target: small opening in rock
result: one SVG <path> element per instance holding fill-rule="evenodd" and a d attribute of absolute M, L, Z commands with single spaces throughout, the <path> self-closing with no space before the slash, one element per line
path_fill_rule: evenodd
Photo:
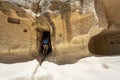
<path fill-rule="evenodd" d="M 25 33 L 29 31 L 26 29 L 24 29 L 23 32 L 25 32 Z"/>
<path fill-rule="evenodd" d="M 9 23 L 20 24 L 20 19 L 9 17 L 8 16 L 8 21 Z"/>
<path fill-rule="evenodd" d="M 111 45 L 115 44 L 113 43 L 115 42 L 110 42 Z"/>

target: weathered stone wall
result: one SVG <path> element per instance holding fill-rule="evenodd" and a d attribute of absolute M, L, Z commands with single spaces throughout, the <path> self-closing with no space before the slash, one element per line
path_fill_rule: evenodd
<path fill-rule="evenodd" d="M 31 57 L 34 57 L 34 54 L 38 54 L 37 53 L 36 47 L 37 49 L 36 40 L 36 33 L 33 26 L 32 27 L 32 23 L 27 16 L 28 16 L 25 12 L 25 11 L 16 6 L 16 5 L 5 2 L 1 3 L 0 1 L 0 61 L 5 62 L 11 62 L 22 61 L 22 60 L 24 61 L 28 59 L 28 60 L 33 58 Z"/>
<path fill-rule="evenodd" d="M 99 27 L 106 28 L 108 27 L 108 22 L 106 16 L 106 15 L 105 11 L 106 13 L 105 8 L 103 1 L 101 0 L 95 0 L 95 7 L 98 19 L 99 19 Z"/>
<path fill-rule="evenodd" d="M 1 0 L 0 7 L 0 18 L 2 18 L 0 21 L 0 33 L 1 38 L 0 39 L 0 53 L 1 61 L 3 61 L 7 58 L 9 57 L 8 61 L 9 60 L 12 60 L 22 56 L 27 56 L 23 58 L 27 58 L 31 59 L 35 56 L 37 57 L 40 50 L 41 48 L 41 41 L 42 35 L 44 31 L 50 31 L 51 35 L 51 38 L 52 50 L 51 54 L 46 57 L 46 60 L 55 62 L 59 64 L 70 63 L 75 62 L 81 58 L 84 57 L 92 55 L 92 53 L 97 54 L 103 54 L 110 53 L 110 54 L 114 53 L 114 49 L 118 54 L 119 50 L 119 46 L 118 44 L 116 45 L 112 43 L 119 43 L 119 38 L 116 39 L 116 36 L 119 37 L 119 10 L 117 11 L 119 4 L 115 5 L 115 4 L 120 1 L 104 0 L 33 0 Z M 11 3 L 6 3 L 3 1 L 8 1 Z M 5 56 L 9 54 L 11 56 Z M 106 29 L 108 30 L 103 30 Z"/>
<path fill-rule="evenodd" d="M 45 17 L 49 24 L 53 32 L 52 33 L 56 35 L 50 36 L 54 38 L 55 39 L 51 41 L 55 44 L 52 44 L 53 48 L 54 48 L 52 52 L 54 54 L 49 56 L 51 57 L 47 57 L 46 60 L 55 62 L 59 64 L 68 63 L 74 62 L 83 57 L 85 57 L 91 55 L 91 54 L 88 47 L 89 41 L 91 38 L 92 37 L 100 33 L 103 29 L 107 28 L 108 24 L 107 23 L 106 17 L 105 15 L 103 6 L 101 6 L 102 2 L 100 3 L 96 2 L 97 4 L 98 5 L 93 4 L 95 3 L 94 0 L 87 0 L 82 3 L 85 6 L 83 6 L 80 4 L 78 4 L 79 0 L 77 3 L 77 5 L 82 6 L 81 9 L 77 7 L 76 6 L 75 8 L 76 4 L 72 5 L 72 7 L 72 9 L 69 1 L 64 3 L 64 2 L 57 1 L 51 2 L 55 4 L 49 8 L 53 11 L 55 11 L 57 8 L 58 12 L 57 13 L 49 12 L 43 15 L 43 17 Z M 100 14 L 99 11 L 99 10 L 103 10 L 102 11 Z M 59 7 L 55 5 L 56 4 L 60 6 Z M 72 60 L 68 59 L 71 58 Z M 81 2 L 83 0 L 79 1 Z M 48 7 L 47 10 L 49 10 Z M 70 58 L 65 58 L 68 57 Z M 97 14 L 98 12 L 99 14 Z M 102 15 L 102 19 L 101 17 Z"/>
<path fill-rule="evenodd" d="M 118 0 L 109 0 L 109 1 L 107 0 L 96 0 L 96 2 L 98 1 L 99 4 L 101 2 L 99 1 L 103 2 L 103 7 L 106 9 L 104 9 L 106 14 L 108 25 L 107 29 L 104 30 L 99 34 L 91 38 L 90 42 L 89 43 L 89 48 L 90 52 L 91 52 L 98 55 L 108 55 L 112 54 L 110 55 L 119 54 L 120 52 L 120 48 L 119 50 L 120 44 L 119 45 L 120 39 L 120 37 L 119 39 L 120 33 L 119 24 L 120 24 L 119 20 L 120 16 L 119 18 L 120 8 L 119 10 L 120 5 L 119 3 L 120 1 Z M 99 15 L 100 13 L 104 11 L 99 9 L 97 12 L 98 12 Z M 105 19 L 101 19 L 103 21 L 105 21 Z M 102 18 L 102 17 L 104 14 L 101 16 L 99 17 Z M 100 6 L 102 7 L 101 4 Z"/>
<path fill-rule="evenodd" d="M 120 15 L 119 17 L 120 11 L 120 7 L 119 9 L 120 5 L 120 1 L 118 0 L 108 0 L 110 1 L 106 0 L 103 0 L 106 12 L 106 17 L 107 15 L 108 22 L 112 22 L 117 25 L 119 25 L 120 23 Z"/>

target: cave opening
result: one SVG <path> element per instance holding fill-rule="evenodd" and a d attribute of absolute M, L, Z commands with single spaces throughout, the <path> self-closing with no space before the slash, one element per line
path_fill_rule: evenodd
<path fill-rule="evenodd" d="M 120 54 L 120 31 L 118 30 L 105 30 L 103 31 L 99 34 L 91 38 L 88 45 L 89 47 L 89 51 L 94 54 L 101 55 L 116 55 Z"/>
<path fill-rule="evenodd" d="M 51 40 L 51 36 L 49 31 L 43 31 L 41 42 L 42 43 L 43 40 L 47 38 L 49 38 L 50 45 L 49 46 L 47 53 L 47 55 L 51 53 L 52 51 Z M 43 51 L 43 45 L 41 44 L 41 54 Z"/>

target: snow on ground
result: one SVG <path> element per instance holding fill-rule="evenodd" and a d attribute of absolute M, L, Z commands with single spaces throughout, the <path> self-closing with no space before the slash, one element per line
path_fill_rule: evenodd
<path fill-rule="evenodd" d="M 47 62 L 44 62 L 42 66 L 38 69 L 38 71 L 36 75 L 36 80 L 120 80 L 120 56 L 115 56 L 117 57 L 90 57 L 79 60 L 77 63 L 73 64 L 69 65 L 71 64 L 59 66 L 55 64 Z"/>
<path fill-rule="evenodd" d="M 39 63 L 35 60 L 33 60 L 33 61 L 21 63 L 9 64 L 4 64 L 0 63 L 0 80 L 31 80 L 33 75 L 34 75 L 34 71 L 36 67 L 38 64 Z"/>
<path fill-rule="evenodd" d="M 38 62 L 36 60 L 28 62 L 23 63 L 9 64 L 0 64 L 0 80 L 120 80 L 120 56 L 116 56 L 102 57 L 96 57 L 92 56 L 94 57 L 90 57 L 79 60 L 77 63 L 71 64 L 61 65 L 57 65 L 53 63 L 47 62 L 47 61 L 42 64 L 42 66 L 38 66 Z M 36 71 L 33 70 L 37 69 L 36 70 Z"/>

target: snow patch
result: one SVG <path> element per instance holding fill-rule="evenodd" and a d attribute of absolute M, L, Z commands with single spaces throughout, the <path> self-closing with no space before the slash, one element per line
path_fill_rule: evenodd
<path fill-rule="evenodd" d="M 8 64 L 6 64 L 0 63 L 0 79 L 3 80 L 31 80 L 31 78 L 36 67 L 36 65 L 39 63 L 35 60 L 31 61 L 22 63 Z"/>
<path fill-rule="evenodd" d="M 10 64 L 6 64 L 0 63 L 0 76 L 1 80 L 120 80 L 120 75 L 119 77 L 120 71 L 120 56 L 102 57 L 96 57 L 92 56 L 94 57 L 90 57 L 82 59 L 81 59 L 76 63 L 73 64 L 59 65 L 46 61 L 40 66 L 38 62 L 35 60 L 27 62 L 22 63 Z"/>
<path fill-rule="evenodd" d="M 43 80 L 119 80 L 120 78 L 119 74 L 120 74 L 120 63 L 116 63 L 120 61 L 120 56 L 118 57 L 90 57 L 79 60 L 77 63 L 73 64 L 68 64 L 60 66 L 52 63 L 46 62 L 44 62 L 42 66 L 38 69 L 38 71 L 36 75 L 36 79 L 34 80 L 40 80 L 38 79 Z M 107 64 L 107 69 L 106 67 Z M 104 63 L 104 67 L 103 65 Z M 113 64 L 110 64 L 111 63 Z"/>
<path fill-rule="evenodd" d="M 30 14 L 34 17 L 41 16 L 38 14 L 34 13 L 31 9 L 27 9 L 23 8 L 26 12 Z"/>

